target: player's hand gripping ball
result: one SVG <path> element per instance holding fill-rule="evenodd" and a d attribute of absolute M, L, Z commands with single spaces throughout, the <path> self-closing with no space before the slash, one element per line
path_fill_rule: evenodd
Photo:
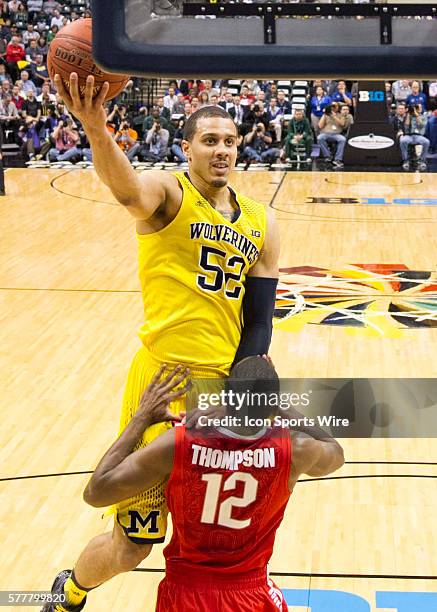
<path fill-rule="evenodd" d="M 92 55 L 92 21 L 89 17 L 74 21 L 61 29 L 50 44 L 47 60 L 49 75 L 53 83 L 55 74 L 60 74 L 65 88 L 69 92 L 70 82 L 70 73 L 75 72 L 78 76 L 78 82 L 80 97 L 84 96 L 87 76 L 92 75 L 94 79 L 94 85 L 93 98 L 99 93 L 101 87 L 106 80 L 109 84 L 109 90 L 104 100 L 110 100 L 122 92 L 129 80 L 129 76 L 105 72 L 96 65 Z"/>

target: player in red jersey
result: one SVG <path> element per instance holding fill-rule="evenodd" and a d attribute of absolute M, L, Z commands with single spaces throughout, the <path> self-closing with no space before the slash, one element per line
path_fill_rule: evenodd
<path fill-rule="evenodd" d="M 225 427 L 200 427 L 199 412 L 190 421 L 195 427 L 178 426 L 162 435 L 145 448 L 132 452 L 145 429 L 155 422 L 181 419 L 169 413 L 168 406 L 175 396 L 184 393 L 185 388 L 175 390 L 187 374 L 179 367 L 159 383 L 163 370 L 158 373 L 143 395 L 139 410 L 123 433 L 102 458 L 84 492 L 84 500 L 94 506 L 99 507 L 118 502 L 144 490 L 160 480 L 168 478 L 166 495 L 173 522 L 173 534 L 170 544 L 165 548 L 166 576 L 159 586 L 156 610 L 160 612 L 264 612 L 288 609 L 280 589 L 267 577 L 267 565 L 272 553 L 276 530 L 281 522 L 290 495 L 299 476 L 303 473 L 313 476 L 326 475 L 344 465 L 343 449 L 329 434 L 316 427 L 303 428 L 299 431 L 248 423 L 242 410 L 231 412 L 228 404 L 227 415 L 235 418 Z M 237 364 L 232 370 L 227 387 L 237 393 L 279 393 L 279 381 L 271 362 L 261 357 L 248 357 Z M 255 419 L 271 415 L 272 407 L 265 405 L 246 407 L 246 414 Z"/>

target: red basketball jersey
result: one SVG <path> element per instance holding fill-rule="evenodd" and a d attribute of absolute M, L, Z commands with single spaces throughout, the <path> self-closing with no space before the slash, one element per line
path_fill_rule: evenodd
<path fill-rule="evenodd" d="M 290 494 L 288 486 L 292 451 L 289 431 L 278 428 L 261 431 L 257 436 L 246 438 L 224 429 L 198 430 L 187 430 L 182 426 L 175 428 L 175 446 L 174 465 L 166 490 L 167 500 L 173 523 L 173 535 L 171 541 L 164 551 L 166 561 L 167 575 L 174 578 L 192 576 L 198 581 L 213 581 L 223 579 L 234 580 L 264 571 L 272 553 L 276 531 L 282 519 Z"/>

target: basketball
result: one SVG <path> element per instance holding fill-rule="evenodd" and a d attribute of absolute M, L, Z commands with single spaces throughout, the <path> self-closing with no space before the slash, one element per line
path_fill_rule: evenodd
<path fill-rule="evenodd" d="M 70 74 L 75 71 L 78 75 L 79 95 L 84 96 L 87 76 L 91 75 L 95 77 L 93 97 L 97 95 L 102 85 L 106 81 L 110 84 L 105 100 L 110 100 L 118 95 L 125 88 L 130 76 L 105 72 L 96 65 L 92 53 L 92 20 L 88 18 L 74 21 L 61 29 L 51 43 L 47 58 L 47 64 L 50 77 L 53 83 L 55 74 L 60 74 L 64 84 L 68 91 Z"/>

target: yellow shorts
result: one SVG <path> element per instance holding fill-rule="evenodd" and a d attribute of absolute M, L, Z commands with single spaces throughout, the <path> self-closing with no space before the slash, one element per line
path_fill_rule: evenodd
<path fill-rule="evenodd" d="M 121 502 L 112 508 L 112 512 L 116 514 L 116 519 L 131 540 L 139 544 L 154 543 L 162 543 L 165 539 L 168 511 L 165 498 L 165 492 L 166 482 L 156 483 L 152 488 L 137 496 Z M 150 354 L 144 346 L 135 355 L 130 368 L 123 398 L 119 434 L 123 431 L 138 409 L 139 402 L 144 391 L 161 365 L 159 361 Z M 137 444 L 136 449 L 143 447 L 172 427 L 172 423 L 157 423 L 148 428 L 145 432 L 141 441 Z M 219 384 L 223 378 L 223 374 L 195 368 L 189 365 L 192 377 L 198 377 L 204 379 L 216 379 Z M 170 405 L 171 412 L 175 414 L 186 411 L 186 398 L 179 398 Z"/>

